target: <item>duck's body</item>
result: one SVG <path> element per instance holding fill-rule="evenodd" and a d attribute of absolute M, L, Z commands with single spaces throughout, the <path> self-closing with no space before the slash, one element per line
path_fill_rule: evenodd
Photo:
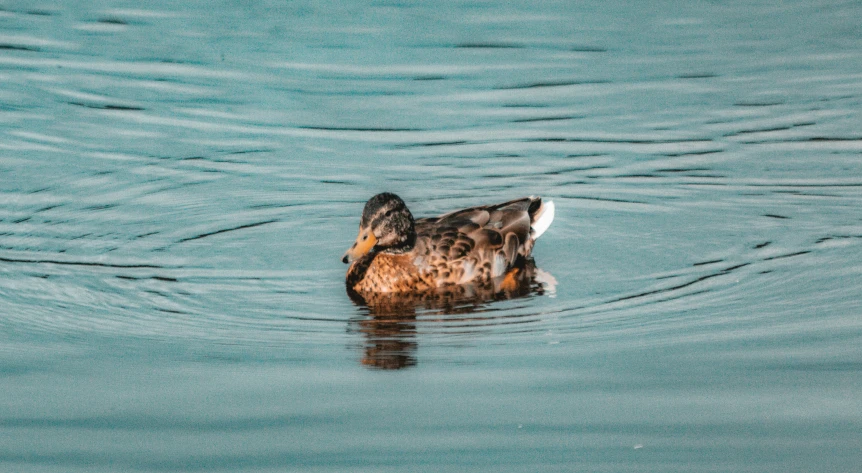
<path fill-rule="evenodd" d="M 398 293 L 427 291 L 457 284 L 485 285 L 490 283 L 505 284 L 507 278 L 515 277 L 523 261 L 530 256 L 534 241 L 547 229 L 554 217 L 554 202 L 542 202 L 541 198 L 529 197 L 494 205 L 475 207 L 456 211 L 439 217 L 414 220 L 403 201 L 393 194 L 385 193 L 370 198 L 364 209 L 358 239 L 345 256 L 344 262 L 352 261 L 347 273 L 347 288 L 358 293 Z"/>

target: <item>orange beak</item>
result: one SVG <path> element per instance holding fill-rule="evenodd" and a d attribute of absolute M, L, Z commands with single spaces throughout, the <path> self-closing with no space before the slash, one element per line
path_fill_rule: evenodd
<path fill-rule="evenodd" d="M 355 242 L 347 251 L 342 259 L 343 263 L 349 263 L 366 254 L 373 248 L 377 241 L 377 239 L 369 229 L 364 229 L 360 228 L 359 234 Z"/>

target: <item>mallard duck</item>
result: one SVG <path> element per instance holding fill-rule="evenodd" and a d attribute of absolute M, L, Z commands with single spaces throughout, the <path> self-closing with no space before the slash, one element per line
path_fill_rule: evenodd
<path fill-rule="evenodd" d="M 455 285 L 493 285 L 502 289 L 516 281 L 521 267 L 530 256 L 535 240 L 545 232 L 554 218 L 554 206 L 552 201 L 543 202 L 540 197 L 527 197 L 493 205 L 474 207 L 456 211 L 434 218 L 415 219 L 402 199 L 391 193 L 382 193 L 372 197 L 365 205 L 360 222 L 357 239 L 344 255 L 343 262 L 350 263 L 346 278 L 347 290 L 362 294 L 385 293 L 404 293 L 428 291 Z"/>

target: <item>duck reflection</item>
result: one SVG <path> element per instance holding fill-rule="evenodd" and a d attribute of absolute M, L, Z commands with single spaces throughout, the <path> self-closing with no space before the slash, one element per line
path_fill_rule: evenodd
<path fill-rule="evenodd" d="M 363 338 L 361 364 L 374 369 L 395 370 L 417 365 L 416 353 L 418 348 L 417 317 L 424 323 L 443 323 L 447 321 L 456 321 L 460 324 L 472 321 L 482 321 L 492 324 L 494 319 L 504 319 L 486 308 L 490 302 L 550 294 L 554 293 L 556 281 L 551 275 L 537 268 L 532 259 L 527 259 L 522 265 L 505 277 L 480 285 L 453 285 L 433 291 L 413 293 L 380 293 L 360 294 L 348 288 L 348 293 L 353 302 L 368 314 L 351 321 L 349 330 L 361 333 Z"/>

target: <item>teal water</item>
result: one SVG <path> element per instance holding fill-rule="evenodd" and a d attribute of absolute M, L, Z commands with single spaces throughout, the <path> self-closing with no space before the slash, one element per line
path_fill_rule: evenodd
<path fill-rule="evenodd" d="M 862 462 L 862 40 L 859 2 L 653 3 L 461 2 L 104 2 L 0 2 L 0 470 L 20 472 L 133 471 L 450 471 L 849 472 Z M 418 217 L 535 194 L 555 201 L 557 219 L 533 250 L 536 263 L 549 277 L 540 290 L 514 299 L 478 301 L 453 307 L 415 307 L 396 318 L 353 303 L 344 291 L 341 255 L 353 240 L 364 200 L 383 190 L 398 193 Z"/>

